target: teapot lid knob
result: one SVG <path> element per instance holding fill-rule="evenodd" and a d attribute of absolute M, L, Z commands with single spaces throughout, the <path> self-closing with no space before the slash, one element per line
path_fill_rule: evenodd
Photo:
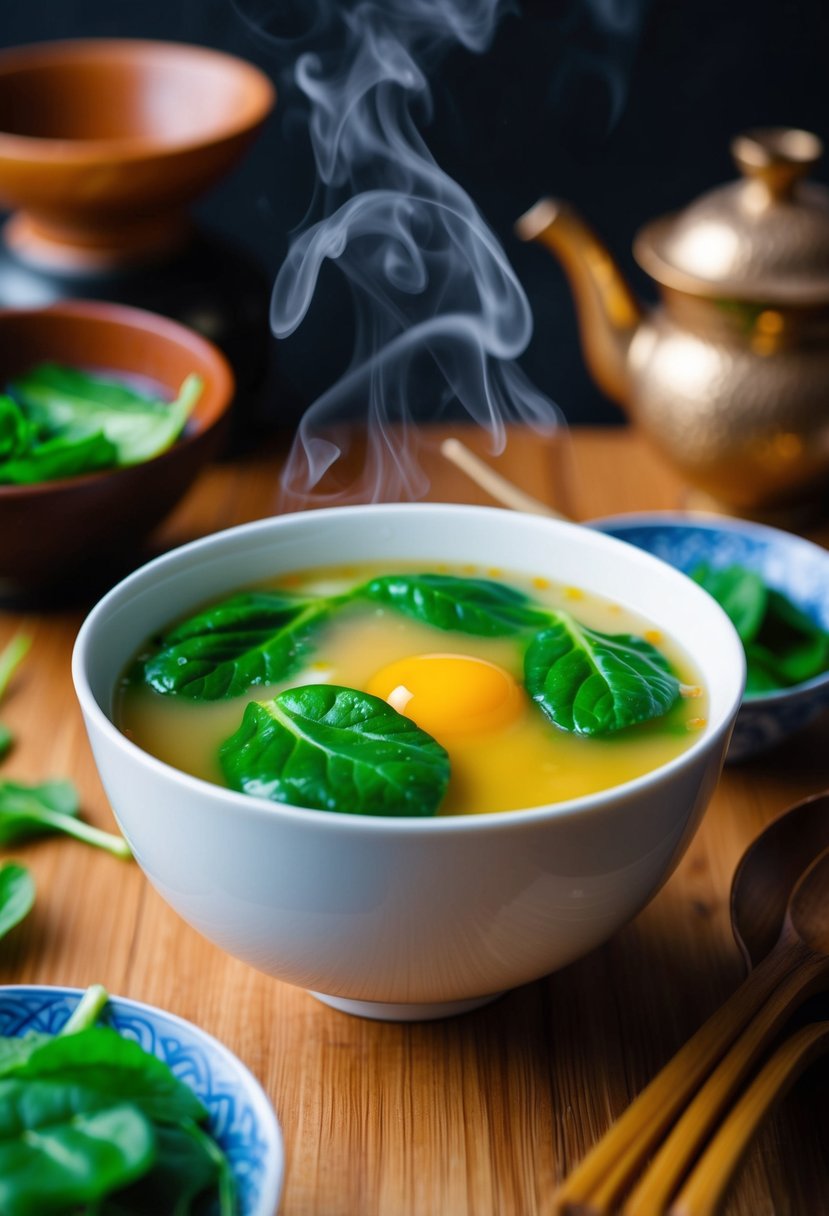
<path fill-rule="evenodd" d="M 822 156 L 823 142 L 813 133 L 801 129 L 782 127 L 769 127 L 750 130 L 735 137 L 731 143 L 732 156 L 741 172 L 746 176 L 762 182 L 774 199 L 785 199 L 790 195 L 796 182 L 806 175 Z"/>

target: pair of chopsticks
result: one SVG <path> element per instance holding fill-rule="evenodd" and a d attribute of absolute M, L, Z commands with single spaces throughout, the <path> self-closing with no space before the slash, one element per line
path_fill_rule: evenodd
<path fill-rule="evenodd" d="M 777 1047 L 736 1100 L 733 1096 L 791 1014 L 808 995 L 825 986 L 826 964 L 819 968 L 800 965 L 782 975 L 757 967 L 755 994 L 769 993 L 755 1015 L 745 1018 L 746 986 L 737 991 L 667 1064 L 554 1193 L 552 1209 L 556 1216 L 713 1216 L 720 1212 L 731 1182 L 759 1126 L 808 1065 L 829 1048 L 829 1021 L 816 1022 L 795 1032 Z M 656 1153 L 637 1181 L 638 1174 L 654 1149 Z"/>

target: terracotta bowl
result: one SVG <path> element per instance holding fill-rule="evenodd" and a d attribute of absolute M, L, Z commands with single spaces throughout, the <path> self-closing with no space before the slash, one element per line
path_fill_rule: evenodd
<path fill-rule="evenodd" d="M 0 53 L 0 204 L 19 210 L 7 226 L 6 241 L 24 256 L 50 264 L 124 261 L 174 246 L 185 231 L 184 207 L 234 165 L 274 105 L 275 90 L 267 75 L 243 60 L 202 47 L 135 40 L 78 40 L 16 48 Z"/>
<path fill-rule="evenodd" d="M 141 375 L 159 383 L 172 400 L 189 372 L 202 377 L 203 389 L 183 436 L 166 452 L 143 464 L 27 486 L 0 486 L 0 592 L 7 594 L 56 586 L 67 573 L 86 561 L 101 561 L 118 551 L 125 552 L 156 525 L 184 494 L 204 464 L 216 453 L 223 435 L 235 384 L 227 360 L 213 345 L 189 329 L 154 313 L 104 303 L 69 302 L 34 311 L 0 310 L 0 385 L 41 362 L 50 361 L 81 367 Z"/>

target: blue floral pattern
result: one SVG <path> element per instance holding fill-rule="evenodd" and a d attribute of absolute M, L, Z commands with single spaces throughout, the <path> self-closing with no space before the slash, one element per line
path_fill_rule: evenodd
<path fill-rule="evenodd" d="M 273 1112 L 261 1088 L 244 1066 L 218 1041 L 175 1015 L 123 998 L 112 998 L 100 1020 L 166 1063 L 176 1076 L 197 1094 L 209 1112 L 209 1128 L 230 1161 L 236 1182 L 241 1216 L 274 1216 L 281 1186 L 283 1155 L 281 1134 Z M 55 1034 L 62 1028 L 82 995 L 81 990 L 68 988 L 0 986 L 0 1037 L 16 1037 L 32 1031 Z"/>
<path fill-rule="evenodd" d="M 735 563 L 759 573 L 768 585 L 781 591 L 825 629 L 829 629 L 829 553 L 818 546 L 781 530 L 743 521 L 719 520 L 712 522 L 668 515 L 617 517 L 592 524 L 600 530 L 647 551 L 687 574 L 704 561 L 718 569 Z M 795 687 L 745 699 L 739 711 L 727 757 L 729 761 L 739 760 L 775 745 L 808 724 L 829 706 L 829 671 Z"/>

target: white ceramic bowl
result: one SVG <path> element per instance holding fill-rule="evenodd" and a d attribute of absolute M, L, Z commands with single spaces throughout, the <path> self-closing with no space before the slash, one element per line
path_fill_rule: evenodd
<path fill-rule="evenodd" d="M 461 1012 L 571 962 L 605 940 L 640 910 L 671 872 L 700 820 L 718 779 L 744 683 L 744 660 L 740 641 L 724 613 L 708 595 L 675 569 L 628 544 L 575 525 L 495 509 L 422 504 L 340 508 L 267 519 L 197 541 L 155 560 L 121 582 L 93 609 L 79 633 L 73 658 L 74 679 L 96 761 L 119 823 L 149 881 L 184 918 L 221 948 L 284 981 L 309 989 L 337 1008 L 374 1017 L 409 1020 Z M 192 778 L 148 755 L 123 736 L 111 721 L 113 690 L 126 664 L 147 635 L 209 600 L 278 572 L 367 560 L 473 563 L 539 574 L 618 600 L 663 627 L 680 643 L 705 682 L 710 702 L 709 724 L 686 752 L 654 772 L 596 795 L 520 811 L 452 818 L 406 819 L 345 815 L 280 806 Z"/>

